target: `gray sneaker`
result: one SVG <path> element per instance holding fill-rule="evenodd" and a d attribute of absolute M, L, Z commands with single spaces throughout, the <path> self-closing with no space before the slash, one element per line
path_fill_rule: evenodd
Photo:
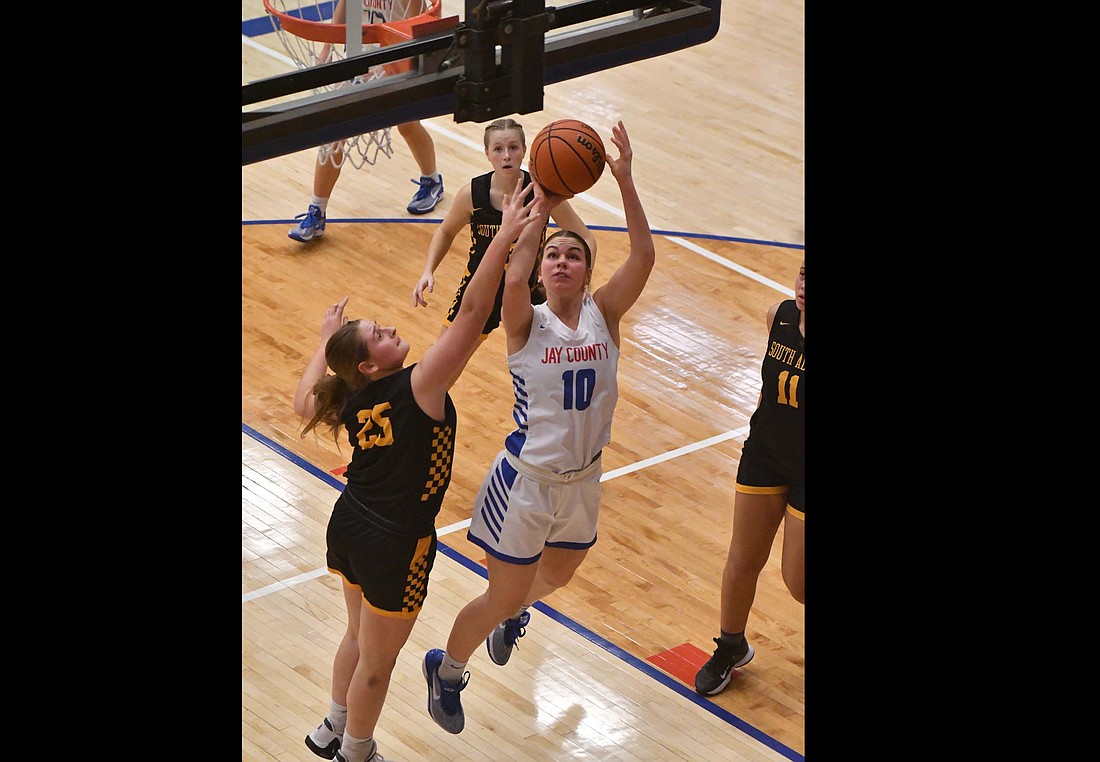
<path fill-rule="evenodd" d="M 311 204 L 308 208 L 307 213 L 297 215 L 295 219 L 305 218 L 287 233 L 290 238 L 302 242 L 306 242 L 324 235 L 326 224 L 326 216 L 317 205 Z"/>
<path fill-rule="evenodd" d="M 486 640 L 486 645 L 490 658 L 495 664 L 503 666 L 508 662 L 517 640 L 525 635 L 525 628 L 531 619 L 529 611 L 524 611 L 519 617 L 506 620 L 497 626 Z"/>
<path fill-rule="evenodd" d="M 431 212 L 443 197 L 444 188 L 441 174 L 438 183 L 429 177 L 421 176 L 420 180 L 411 180 L 420 187 L 406 208 L 408 212 L 414 214 L 425 214 Z"/>

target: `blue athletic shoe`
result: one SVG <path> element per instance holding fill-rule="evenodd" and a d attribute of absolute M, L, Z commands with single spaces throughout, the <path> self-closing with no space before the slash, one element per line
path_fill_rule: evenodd
<path fill-rule="evenodd" d="M 486 640 L 486 645 L 489 656 L 494 663 L 502 666 L 507 663 L 518 638 L 525 636 L 525 628 L 530 619 L 529 611 L 524 611 L 519 617 L 506 620 L 497 626 Z"/>
<path fill-rule="evenodd" d="M 444 650 L 432 649 L 426 653 L 423 663 L 422 671 L 426 679 L 428 690 L 428 711 L 433 720 L 442 728 L 452 734 L 459 734 L 464 729 L 464 715 L 459 694 L 467 685 L 470 677 L 469 672 L 465 673 L 461 682 L 457 684 L 449 683 L 439 678 L 438 669 L 444 657 Z"/>
<path fill-rule="evenodd" d="M 310 204 L 307 213 L 297 215 L 295 219 L 304 218 L 301 223 L 290 230 L 288 236 L 292 239 L 302 242 L 306 242 L 324 235 L 326 224 L 326 216 L 317 205 Z"/>
<path fill-rule="evenodd" d="M 414 214 L 425 214 L 433 211 L 443 196 L 444 190 L 441 174 L 438 182 L 428 177 L 422 176 L 419 181 L 411 180 L 420 187 L 406 208 L 408 212 Z"/>

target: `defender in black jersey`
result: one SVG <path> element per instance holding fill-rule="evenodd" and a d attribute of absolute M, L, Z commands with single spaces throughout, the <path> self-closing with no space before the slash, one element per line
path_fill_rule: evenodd
<path fill-rule="evenodd" d="M 755 651 L 744 635 L 759 576 L 767 561 L 781 521 L 784 527 L 782 570 L 785 585 L 797 601 L 804 602 L 805 493 L 804 456 L 805 438 L 805 298 L 803 261 L 795 280 L 795 298 L 772 305 L 767 316 L 768 343 L 761 367 L 762 386 L 758 406 L 750 418 L 750 432 L 744 444 L 736 478 L 733 528 L 722 580 L 720 632 L 713 655 L 695 676 L 696 692 L 712 696 L 727 688 L 734 670 L 752 660 Z"/>
<path fill-rule="evenodd" d="M 471 242 L 467 265 L 445 319 L 443 331 L 452 323 L 461 306 L 463 295 L 488 246 L 499 230 L 501 218 L 501 200 L 521 175 L 525 184 L 531 181 L 529 173 L 520 168 L 527 148 L 522 126 L 511 119 L 500 119 L 489 124 L 484 131 L 485 152 L 494 170 L 472 179 L 468 186 L 460 188 L 443 221 L 434 233 L 430 243 L 424 270 L 414 289 L 413 306 L 427 306 L 424 293 L 434 291 L 434 273 L 452 245 L 459 232 L 468 225 Z M 594 258 L 596 253 L 596 239 L 567 201 L 562 201 L 551 211 L 551 217 L 559 227 L 578 233 L 589 246 Z M 483 337 L 499 327 L 504 286 L 503 277 L 497 290 L 493 311 L 483 327 Z M 529 280 L 532 291 L 532 304 L 545 302 L 544 291 L 538 281 L 538 261 Z M 547 234 L 544 226 L 540 246 Z"/>
<path fill-rule="evenodd" d="M 435 520 L 450 482 L 457 426 L 457 413 L 449 392 L 482 339 L 481 330 L 493 309 L 494 296 L 511 246 L 506 242 L 518 239 L 517 247 L 537 247 L 547 207 L 554 199 L 539 195 L 524 203 L 530 189 L 518 181 L 511 195 L 504 198 L 500 240 L 487 246 L 480 268 L 467 287 L 464 302 L 450 329 L 440 336 L 417 363 L 405 366 L 410 347 L 395 329 L 370 320 L 349 320 L 343 314 L 349 298 L 332 305 L 322 319 L 321 340 L 295 391 L 295 411 L 304 419 L 303 436 L 325 423 L 338 443 L 342 429 L 351 448 L 351 460 L 345 473 L 347 485 L 335 503 L 326 532 L 328 569 L 342 578 L 349 625 L 334 659 L 330 712 L 304 743 L 318 756 L 351 762 L 381 759 L 372 738 L 399 652 L 407 640 L 425 599 L 437 549 Z"/>

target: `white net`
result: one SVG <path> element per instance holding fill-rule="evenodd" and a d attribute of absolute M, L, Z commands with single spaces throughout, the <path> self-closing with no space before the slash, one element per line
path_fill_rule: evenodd
<path fill-rule="evenodd" d="M 338 167 L 347 161 L 357 168 L 376 163 L 379 153 L 391 158 L 393 151 L 388 127 L 318 147 L 318 163 L 330 163 Z M 347 58 L 347 52 L 344 45 L 319 42 L 285 31 L 280 24 L 276 24 L 279 40 L 298 69 L 306 69 Z M 359 0 L 362 4 L 362 24 L 380 23 L 414 17 L 427 10 L 427 4 L 422 0 Z M 333 16 L 332 9 L 334 3 L 315 0 L 269 0 L 270 6 L 280 12 L 299 18 L 317 21 Z M 314 89 L 314 95 L 351 87 L 360 87 L 387 75 L 382 65 L 370 68 L 366 75 L 358 76 L 351 80 Z M 377 43 L 361 43 L 363 53 L 382 47 Z M 335 19 L 343 22 L 343 8 L 338 8 Z"/>
<path fill-rule="evenodd" d="M 389 127 L 371 132 L 353 136 L 337 142 L 320 146 L 318 150 L 318 164 L 330 163 L 340 168 L 346 160 L 359 170 L 367 164 L 374 165 L 380 153 L 389 158 L 393 153 Z M 325 88 L 331 90 L 339 88 L 360 86 L 386 75 L 380 67 L 372 67 L 366 77 L 357 77 L 350 82 L 341 83 Z M 364 49 L 377 48 L 378 44 L 364 45 Z"/>

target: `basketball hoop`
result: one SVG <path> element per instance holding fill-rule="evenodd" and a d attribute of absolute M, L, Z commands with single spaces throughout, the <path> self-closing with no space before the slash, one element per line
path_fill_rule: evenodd
<path fill-rule="evenodd" d="M 409 10 L 406 17 L 418 8 L 425 9 L 418 15 L 386 23 L 361 23 L 361 40 L 348 31 L 348 24 L 325 21 L 325 12 L 330 18 L 337 3 L 318 0 L 263 0 L 264 9 L 279 23 L 274 24 L 282 45 L 298 69 L 307 69 L 335 61 L 345 60 L 349 52 L 353 55 L 397 43 L 413 39 L 413 27 L 424 22 L 438 20 L 441 16 L 442 0 L 406 0 Z M 390 158 L 393 152 L 389 127 L 319 147 L 318 163 L 332 163 L 339 168 L 348 159 L 358 170 L 367 164 L 375 165 L 379 152 Z M 412 71 L 413 59 L 399 61 L 371 67 L 365 75 L 357 76 L 352 80 L 314 88 L 314 95 L 349 87 L 361 87 L 384 76 Z M 369 12 L 361 7 L 369 4 L 369 0 L 349 0 L 347 19 L 353 26 L 359 20 L 367 22 Z M 400 8 L 402 0 L 396 0 L 393 8 Z"/>

